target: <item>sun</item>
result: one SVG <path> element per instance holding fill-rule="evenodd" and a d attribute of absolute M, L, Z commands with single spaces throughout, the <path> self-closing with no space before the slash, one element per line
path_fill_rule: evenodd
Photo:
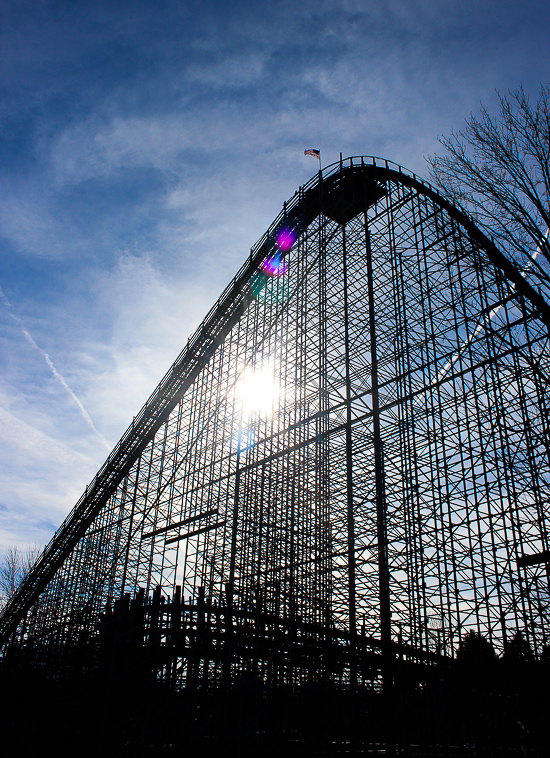
<path fill-rule="evenodd" d="M 268 362 L 257 368 L 246 368 L 236 389 L 236 396 L 242 403 L 243 416 L 250 416 L 255 413 L 266 415 L 272 412 L 274 403 L 280 395 L 280 384 L 276 377 L 273 364 Z"/>

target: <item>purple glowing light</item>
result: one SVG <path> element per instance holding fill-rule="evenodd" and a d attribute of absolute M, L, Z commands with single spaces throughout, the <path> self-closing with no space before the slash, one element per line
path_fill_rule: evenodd
<path fill-rule="evenodd" d="M 276 239 L 276 243 L 279 249 L 284 252 L 288 251 L 294 243 L 295 239 L 295 235 L 291 230 L 283 228 L 277 234 Z"/>
<path fill-rule="evenodd" d="M 267 258 L 260 264 L 260 270 L 268 276 L 273 277 L 281 277 L 286 273 L 287 267 L 287 263 L 281 260 L 278 254 Z"/>

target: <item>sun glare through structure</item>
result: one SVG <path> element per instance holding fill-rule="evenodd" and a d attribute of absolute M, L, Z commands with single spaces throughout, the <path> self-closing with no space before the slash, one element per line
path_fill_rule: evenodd
<path fill-rule="evenodd" d="M 243 416 L 249 416 L 255 413 L 266 415 L 272 411 L 274 402 L 277 400 L 280 394 L 280 385 L 275 375 L 272 363 L 266 363 L 262 367 L 254 369 L 245 369 L 242 377 L 236 389 L 236 398 L 242 402 Z"/>

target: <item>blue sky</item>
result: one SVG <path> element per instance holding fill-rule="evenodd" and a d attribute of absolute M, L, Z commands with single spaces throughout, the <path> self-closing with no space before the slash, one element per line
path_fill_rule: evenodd
<path fill-rule="evenodd" d="M 540 81 L 548 85 L 550 66 L 550 6 L 547 1 L 434 0 L 206 2 L 63 2 L 4 0 L 2 7 L 0 122 L 1 155 L 0 300 L 0 547 L 46 543 L 139 408 L 282 205 L 317 168 L 316 160 L 303 155 L 304 148 L 321 148 L 324 165 L 346 155 L 380 155 L 427 176 L 424 156 L 438 151 L 437 136 L 460 126 L 480 102 L 494 107 L 496 89 L 505 92 L 522 84 L 535 98 Z"/>

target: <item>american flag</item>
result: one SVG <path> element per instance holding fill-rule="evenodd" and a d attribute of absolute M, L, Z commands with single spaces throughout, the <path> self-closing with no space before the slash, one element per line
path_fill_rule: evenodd
<path fill-rule="evenodd" d="M 304 155 L 310 155 L 320 160 L 320 150 L 318 149 L 307 149 L 305 150 L 304 151 Z"/>

